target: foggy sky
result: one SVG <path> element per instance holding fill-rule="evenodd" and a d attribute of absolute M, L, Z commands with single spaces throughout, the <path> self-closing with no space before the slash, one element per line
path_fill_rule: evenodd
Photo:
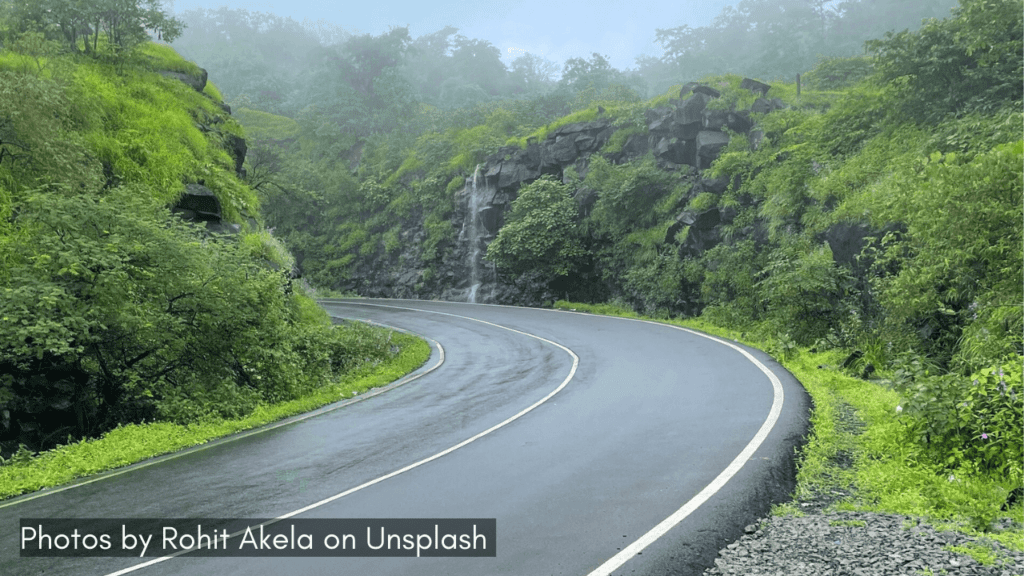
<path fill-rule="evenodd" d="M 321 0 L 166 0 L 164 4 L 179 12 L 200 8 L 214 9 L 223 6 L 275 14 L 302 22 L 323 20 L 356 34 L 381 34 L 393 26 L 409 26 L 413 38 L 434 32 L 448 25 L 456 26 L 464 36 L 488 41 L 500 50 L 506 63 L 525 51 L 562 64 L 568 58 L 589 56 L 595 52 L 608 56 L 613 66 L 619 69 L 634 68 L 636 57 L 642 54 L 660 56 L 662 51 L 654 41 L 656 28 L 672 28 L 686 24 L 693 27 L 708 25 L 726 4 L 735 4 L 737 0 L 592 0 L 586 2 L 557 0 L 493 0 L 470 2 L 463 0 L 368 0 L 326 4 Z"/>

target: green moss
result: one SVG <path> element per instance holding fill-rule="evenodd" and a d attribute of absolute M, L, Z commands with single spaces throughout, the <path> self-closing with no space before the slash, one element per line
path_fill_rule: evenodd
<path fill-rule="evenodd" d="M 214 101 L 219 103 L 223 101 L 223 97 L 221 93 L 214 83 L 208 80 L 204 87 L 203 93 L 211 97 Z"/>
<path fill-rule="evenodd" d="M 719 196 L 710 192 L 702 192 L 688 202 L 687 209 L 689 210 L 699 212 L 717 206 Z"/>
<path fill-rule="evenodd" d="M 614 132 L 606 144 L 602 147 L 601 152 L 605 154 L 612 154 L 621 152 L 625 144 L 631 136 L 646 133 L 646 127 L 628 126 L 629 127 L 620 128 Z"/>
<path fill-rule="evenodd" d="M 590 107 L 565 116 L 556 121 L 536 130 L 529 135 L 519 138 L 514 138 L 507 141 L 505 145 L 517 145 L 523 149 L 527 146 L 528 140 L 535 139 L 539 142 L 545 140 L 550 133 L 563 126 L 578 123 L 593 121 L 598 117 L 598 107 L 596 104 Z"/>
<path fill-rule="evenodd" d="M 242 107 L 233 111 L 233 115 L 244 128 L 248 136 L 255 139 L 282 140 L 294 139 L 299 137 L 301 130 L 297 122 L 291 118 L 277 115 L 266 112 Z"/>
<path fill-rule="evenodd" d="M 169 45 L 148 42 L 139 47 L 140 61 L 144 63 L 152 70 L 165 70 L 183 73 L 198 77 L 203 73 L 198 65 L 183 58 Z"/>
<path fill-rule="evenodd" d="M 291 270 L 294 266 L 295 261 L 293 256 L 289 253 L 281 241 L 274 237 L 269 232 L 263 231 L 243 234 L 241 237 L 242 244 L 248 248 L 251 254 L 268 262 L 271 262 L 285 270 Z"/>

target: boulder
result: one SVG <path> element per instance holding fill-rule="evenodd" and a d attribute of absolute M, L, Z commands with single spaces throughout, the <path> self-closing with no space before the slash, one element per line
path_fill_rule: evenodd
<path fill-rule="evenodd" d="M 679 248 L 680 255 L 685 256 L 698 257 L 718 244 L 720 240 L 719 231 L 714 228 L 706 230 L 690 228 L 688 232 L 685 240 Z"/>
<path fill-rule="evenodd" d="M 726 125 L 729 113 L 725 110 L 711 109 L 705 109 L 702 113 L 702 126 L 704 130 L 719 131 Z"/>
<path fill-rule="evenodd" d="M 564 136 L 558 136 L 554 142 L 547 142 L 542 155 L 542 166 L 563 165 L 573 161 L 578 155 L 575 143 L 575 138 L 562 135 Z"/>
<path fill-rule="evenodd" d="M 702 178 L 700 181 L 700 186 L 701 190 L 716 194 L 720 194 L 724 193 L 728 186 L 729 181 L 725 178 Z"/>
<path fill-rule="evenodd" d="M 568 173 L 568 168 L 573 168 L 581 181 L 586 177 L 590 166 L 589 157 L 581 157 L 574 162 L 571 166 L 568 166 L 563 169 L 562 181 L 566 184 L 572 184 L 573 182 Z"/>
<path fill-rule="evenodd" d="M 695 94 L 697 93 L 704 94 L 713 98 L 719 98 L 721 95 L 720 91 L 705 85 L 699 85 L 692 90 Z"/>
<path fill-rule="evenodd" d="M 584 186 L 578 189 L 575 193 L 573 197 L 578 206 L 578 212 L 582 218 L 589 215 L 598 198 L 597 192 L 590 188 Z"/>
<path fill-rule="evenodd" d="M 717 158 L 721 151 L 729 142 L 729 136 L 721 132 L 713 131 L 700 131 L 697 137 L 696 145 L 698 169 L 705 169 Z"/>
<path fill-rule="evenodd" d="M 687 147 L 686 141 L 682 141 L 676 138 L 664 137 L 659 140 L 655 146 L 653 152 L 658 159 L 676 164 L 683 164 L 690 160 L 686 156 Z"/>
<path fill-rule="evenodd" d="M 765 96 L 769 90 L 771 86 L 756 80 L 748 78 L 744 78 L 741 82 L 740 87 L 742 89 L 750 90 L 752 92 Z"/>
<path fill-rule="evenodd" d="M 235 160 L 235 168 L 236 174 L 240 177 L 244 177 L 245 171 L 243 167 L 247 152 L 247 145 L 245 139 L 240 136 L 232 134 L 226 134 L 224 140 L 229 152 Z"/>
<path fill-rule="evenodd" d="M 760 146 L 764 138 L 764 134 L 763 130 L 758 129 L 756 130 L 752 130 L 749 134 L 749 139 L 750 145 L 752 150 L 757 150 Z"/>
<path fill-rule="evenodd" d="M 662 107 L 651 110 L 647 110 L 645 114 L 648 122 L 648 131 L 668 130 L 670 124 L 673 120 L 673 115 L 674 109 L 666 107 Z"/>
<path fill-rule="evenodd" d="M 869 227 L 860 223 L 841 222 L 833 225 L 825 232 L 825 239 L 831 250 L 834 261 L 838 264 L 852 265 L 865 244 L 865 237 L 869 235 Z"/>
<path fill-rule="evenodd" d="M 200 74 L 194 75 L 174 71 L 166 70 L 159 71 L 160 74 L 168 78 L 180 81 L 188 85 L 198 92 L 202 92 L 207 84 L 208 74 L 205 69 L 200 68 Z"/>
<path fill-rule="evenodd" d="M 676 217 L 676 222 L 680 223 L 693 229 L 705 231 L 714 229 L 721 222 L 721 214 L 718 208 L 711 208 L 697 213 L 687 210 L 682 212 Z"/>
<path fill-rule="evenodd" d="M 771 103 L 773 110 L 781 110 L 786 108 L 785 103 L 779 98 L 771 98 Z"/>
<path fill-rule="evenodd" d="M 599 149 L 605 145 L 609 141 L 616 130 L 614 127 L 610 126 L 605 128 L 595 134 L 596 141 L 595 146 Z"/>
<path fill-rule="evenodd" d="M 688 82 L 682 86 L 680 91 L 679 98 L 685 98 L 689 94 L 695 90 L 693 89 L 699 86 L 699 84 L 695 82 Z"/>
<path fill-rule="evenodd" d="M 751 129 L 753 124 L 750 118 L 750 111 L 740 111 L 738 112 L 729 112 L 726 119 L 726 125 L 732 130 L 739 133 L 746 133 Z"/>
<path fill-rule="evenodd" d="M 600 147 L 597 143 L 597 139 L 595 137 L 586 135 L 579 135 L 574 141 L 576 149 L 581 152 L 591 152 L 595 151 Z"/>
<path fill-rule="evenodd" d="M 622 151 L 625 157 L 632 158 L 642 156 L 649 151 L 651 144 L 648 137 L 642 134 L 634 134 L 627 139 L 622 148 Z"/>
<path fill-rule="evenodd" d="M 549 135 L 549 140 L 551 136 L 557 137 L 584 132 L 597 132 L 611 126 L 611 121 L 602 119 L 588 122 L 575 123 L 562 126 L 556 129 Z"/>
<path fill-rule="evenodd" d="M 673 136 L 682 140 L 694 140 L 699 132 L 702 128 L 702 121 L 692 122 L 694 123 L 684 124 L 674 121 L 670 126 L 670 131 Z"/>
<path fill-rule="evenodd" d="M 207 231 L 212 234 L 221 234 L 236 235 L 241 233 L 241 226 L 242 225 L 209 220 L 211 221 L 206 221 L 205 226 Z"/>
<path fill-rule="evenodd" d="M 738 214 L 738 209 L 734 206 L 725 206 L 719 207 L 720 217 L 720 223 L 731 223 L 735 218 Z"/>
<path fill-rule="evenodd" d="M 772 102 L 765 98 L 757 98 L 751 107 L 751 112 L 759 114 L 767 114 L 773 110 Z"/>
<path fill-rule="evenodd" d="M 186 185 L 185 192 L 172 208 L 172 212 L 178 214 L 184 219 L 192 221 L 210 221 L 219 223 L 222 218 L 221 204 L 216 196 L 211 190 L 200 184 L 192 183 Z"/>
<path fill-rule="evenodd" d="M 528 142 L 527 147 L 523 153 L 523 156 L 528 166 L 538 169 L 540 168 L 542 156 L 542 147 L 537 143 L 536 139 L 532 138 Z"/>
<path fill-rule="evenodd" d="M 397 280 L 398 285 L 405 285 L 409 286 L 412 285 L 418 281 L 422 273 L 417 270 L 408 270 L 398 275 Z"/>
<path fill-rule="evenodd" d="M 501 207 L 493 205 L 487 205 L 480 209 L 477 214 L 480 222 L 491 236 L 496 235 L 503 223 L 502 211 Z"/>
<path fill-rule="evenodd" d="M 525 180 L 530 180 L 540 176 L 540 170 L 531 170 L 528 166 L 521 162 L 509 161 L 502 162 L 497 184 L 498 188 L 506 188 L 517 184 Z"/>
<path fill-rule="evenodd" d="M 677 122 L 684 125 L 702 122 L 702 113 L 710 99 L 710 97 L 702 93 L 698 93 L 685 100 L 680 107 L 678 107 L 675 115 Z"/>

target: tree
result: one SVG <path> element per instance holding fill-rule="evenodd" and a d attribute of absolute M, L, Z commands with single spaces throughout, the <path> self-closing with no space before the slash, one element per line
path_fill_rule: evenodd
<path fill-rule="evenodd" d="M 109 49 L 123 53 L 128 52 L 141 43 L 149 39 L 151 34 L 169 42 L 181 34 L 183 27 L 182 21 L 168 15 L 163 9 L 162 0 L 35 0 L 16 4 L 15 16 L 26 29 L 36 29 L 43 31 L 55 30 L 72 51 L 79 51 L 79 38 L 83 39 L 85 52 L 97 52 L 99 48 L 99 36 L 105 33 Z"/>
<path fill-rule="evenodd" d="M 572 271 L 576 262 L 584 253 L 577 230 L 576 220 L 577 208 L 566 186 L 547 175 L 524 187 L 513 204 L 507 223 L 500 230 L 497 237 L 488 247 L 486 258 L 494 262 L 500 271 L 517 276 L 535 272 L 550 281 L 560 276 L 566 276 Z"/>
<path fill-rule="evenodd" d="M 539 94 L 549 89 L 553 84 L 552 79 L 557 71 L 557 63 L 529 53 L 525 53 L 515 59 L 512 63 L 509 75 L 511 84 L 514 90 L 531 95 Z"/>
<path fill-rule="evenodd" d="M 1024 3 L 1020 0 L 962 0 L 950 19 L 929 21 L 917 32 L 904 31 L 897 34 L 889 33 L 884 39 L 869 41 L 866 46 L 874 54 L 876 67 L 884 80 L 895 86 L 901 98 L 902 111 L 917 121 L 929 122 L 951 113 L 958 116 L 973 110 L 991 111 L 1008 101 L 1022 102 L 1021 78 L 1024 73 L 1024 41 Z"/>
<path fill-rule="evenodd" d="M 377 36 L 365 35 L 349 39 L 343 45 L 319 49 L 315 70 L 310 76 L 304 96 L 305 106 L 300 122 L 313 129 L 317 136 L 362 138 L 374 133 L 392 131 L 404 125 L 416 110 L 415 94 L 408 82 L 400 73 L 406 57 L 410 41 L 407 28 L 394 28 L 387 33 Z"/>

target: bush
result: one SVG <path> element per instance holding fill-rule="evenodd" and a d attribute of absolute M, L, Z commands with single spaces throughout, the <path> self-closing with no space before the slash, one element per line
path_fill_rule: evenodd
<path fill-rule="evenodd" d="M 923 374 L 916 376 L 904 372 L 897 386 L 903 400 L 898 410 L 912 419 L 908 425 L 930 452 L 935 463 L 950 471 L 973 462 L 982 472 L 994 472 L 1004 476 L 1018 487 L 1024 479 L 1021 467 L 1024 460 L 1024 441 L 1020 432 L 1024 427 L 1024 392 L 1021 388 L 1022 378 L 1022 358 L 1018 357 L 1010 361 L 978 371 L 967 379 L 953 374 L 935 375 Z"/>
<path fill-rule="evenodd" d="M 793 237 L 773 252 L 758 284 L 767 304 L 767 318 L 781 332 L 790 334 L 800 344 L 809 344 L 827 335 L 830 326 L 837 325 L 843 316 L 841 306 L 850 278 L 847 270 L 835 264 L 828 244 L 816 247 L 811 246 L 806 242 Z"/>
<path fill-rule="evenodd" d="M 332 331 L 325 317 L 302 310 L 282 273 L 269 270 L 263 252 L 231 239 L 206 238 L 194 225 L 184 223 L 137 188 L 118 189 L 104 196 L 34 194 L 17 205 L 13 234 L 0 247 L 11 266 L 0 287 L 0 403 L 10 419 L 2 438 L 5 445 L 21 441 L 35 448 L 47 447 L 71 433 L 77 436 L 96 435 L 121 423 L 161 417 L 182 421 L 246 414 L 259 401 L 271 402 L 294 398 L 374 356 L 359 338 Z"/>
<path fill-rule="evenodd" d="M 538 273 L 549 280 L 569 274 L 575 263 L 583 254 L 576 225 L 576 206 L 566 186 L 546 176 L 526 185 L 513 203 L 508 221 L 488 247 L 486 258 L 493 261 L 501 272 L 517 276 L 530 272 Z"/>

